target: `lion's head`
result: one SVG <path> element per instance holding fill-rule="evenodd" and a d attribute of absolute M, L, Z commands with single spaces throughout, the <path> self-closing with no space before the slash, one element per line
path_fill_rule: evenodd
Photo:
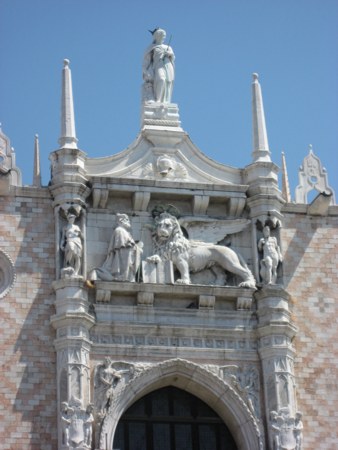
<path fill-rule="evenodd" d="M 153 236 L 156 251 L 160 254 L 168 259 L 171 259 L 171 252 L 176 252 L 174 253 L 186 251 L 189 247 L 189 242 L 184 236 L 177 218 L 170 214 L 166 212 L 159 215 L 155 220 L 155 228 Z"/>
<path fill-rule="evenodd" d="M 180 226 L 176 218 L 168 213 L 161 213 L 155 220 L 155 231 L 156 235 L 159 240 L 167 240 L 174 236 L 178 234 L 182 234 Z"/>

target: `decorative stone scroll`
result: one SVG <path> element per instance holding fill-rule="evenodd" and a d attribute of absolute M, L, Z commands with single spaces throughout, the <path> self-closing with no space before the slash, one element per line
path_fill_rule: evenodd
<path fill-rule="evenodd" d="M 215 280 L 214 284 L 224 285 L 226 279 L 225 274 L 226 271 L 238 276 L 243 280 L 239 285 L 240 287 L 255 288 L 255 281 L 251 272 L 241 257 L 233 250 L 225 246 L 211 244 L 200 241 L 192 241 L 185 238 L 180 225 L 176 217 L 163 211 L 155 220 L 153 239 L 155 254 L 147 258 L 147 261 L 156 264 L 162 261 L 171 261 L 180 274 L 180 278 L 176 280 L 176 283 L 183 284 L 191 284 L 190 272 L 194 273 L 198 273 L 205 269 L 211 269 L 215 276 Z"/>

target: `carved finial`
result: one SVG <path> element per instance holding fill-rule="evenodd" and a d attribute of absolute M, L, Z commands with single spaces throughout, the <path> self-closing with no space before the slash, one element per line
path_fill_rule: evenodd
<path fill-rule="evenodd" d="M 74 112 L 73 99 L 72 84 L 71 71 L 69 67 L 69 60 L 64 58 L 64 66 L 62 72 L 62 85 L 61 108 L 61 134 L 59 139 L 59 143 L 61 148 L 77 148 L 77 143 L 78 141 L 76 137 Z"/>
<path fill-rule="evenodd" d="M 33 182 L 33 186 L 37 187 L 41 187 L 41 180 L 40 159 L 39 138 L 38 134 L 35 134 L 34 153 L 34 163 Z"/>
<path fill-rule="evenodd" d="M 331 196 L 330 201 L 331 206 L 335 204 L 335 194 L 333 189 L 329 185 L 327 172 L 323 167 L 319 158 L 314 154 L 312 145 L 309 145 L 309 154 L 304 158 L 303 163 L 299 170 L 298 177 L 299 175 L 299 184 L 296 189 L 295 198 L 296 203 L 308 204 L 308 194 L 313 190 L 317 191 L 320 194 L 328 194 Z"/>
<path fill-rule="evenodd" d="M 286 162 L 285 154 L 282 150 L 282 191 L 283 197 L 287 202 L 291 202 L 291 198 L 290 191 L 288 176 Z"/>
<path fill-rule="evenodd" d="M 252 106 L 253 128 L 253 162 L 270 162 L 271 160 L 266 127 L 265 118 L 261 88 L 260 84 L 258 81 L 258 74 L 254 72 L 253 76 L 252 89 Z"/>

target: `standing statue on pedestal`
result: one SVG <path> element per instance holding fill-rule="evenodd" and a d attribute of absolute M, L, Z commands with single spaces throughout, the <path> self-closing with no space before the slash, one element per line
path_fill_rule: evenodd
<path fill-rule="evenodd" d="M 144 88 L 143 96 L 145 101 L 163 103 L 171 103 L 172 94 L 174 79 L 174 64 L 175 56 L 172 49 L 169 44 L 163 44 L 166 37 L 166 33 L 162 28 L 157 28 L 150 32 L 153 34 L 153 42 L 145 51 L 143 63 L 143 77 L 144 81 L 143 90 Z"/>
<path fill-rule="evenodd" d="M 140 259 L 143 246 L 142 242 L 136 244 L 130 232 L 131 226 L 128 215 L 116 213 L 116 226 L 114 229 L 110 242 L 106 259 L 102 266 L 103 267 L 92 269 L 88 276 L 89 283 L 90 283 L 99 279 L 103 281 L 124 281 L 135 282 L 135 276 L 140 264 Z"/>
<path fill-rule="evenodd" d="M 84 423 L 84 439 L 85 445 L 89 448 L 91 448 L 92 440 L 92 431 L 94 419 L 93 414 L 92 414 L 94 410 L 94 406 L 93 404 L 89 404 L 86 409 L 86 415 Z"/>
<path fill-rule="evenodd" d="M 270 285 L 271 284 L 276 284 L 277 278 L 277 268 L 279 263 L 282 262 L 282 255 L 276 238 L 271 236 L 270 226 L 265 226 L 263 229 L 263 235 L 264 237 L 259 240 L 258 245 L 258 250 L 263 253 L 263 258 L 260 263 L 261 267 L 260 274 L 262 278 L 264 284 Z"/>
<path fill-rule="evenodd" d="M 77 216 L 72 213 L 68 213 L 67 218 L 68 224 L 63 228 L 62 233 L 60 245 L 60 249 L 64 252 L 64 266 L 62 272 L 64 276 L 78 276 L 81 268 L 81 261 L 83 250 L 82 242 L 83 236 L 82 232 L 79 226 L 74 223 Z"/>
<path fill-rule="evenodd" d="M 69 436 L 71 420 L 72 415 L 75 411 L 73 409 L 69 407 L 67 402 L 62 402 L 61 407 L 61 419 L 62 439 L 62 443 L 65 447 L 69 445 Z"/>

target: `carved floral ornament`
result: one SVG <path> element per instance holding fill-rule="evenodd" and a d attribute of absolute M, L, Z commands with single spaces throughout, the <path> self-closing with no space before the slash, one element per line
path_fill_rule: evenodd
<path fill-rule="evenodd" d="M 5 297 L 12 288 L 16 279 L 16 275 L 15 271 L 14 264 L 10 257 L 7 253 L 0 249 L 0 298 Z"/>
<path fill-rule="evenodd" d="M 119 419 L 129 406 L 151 390 L 155 390 L 165 386 L 172 385 L 185 390 L 197 396 L 211 406 L 226 422 L 229 428 L 235 430 L 241 425 L 243 449 L 253 450 L 262 448 L 262 442 L 259 421 L 249 400 L 250 395 L 243 395 L 240 378 L 230 382 L 228 374 L 228 366 L 222 367 L 206 365 L 199 365 L 183 359 L 172 359 L 156 364 L 142 363 L 132 364 L 124 362 L 113 362 L 107 357 L 104 362 L 98 364 L 95 370 L 96 378 L 103 367 L 107 376 L 111 376 L 111 385 L 105 391 L 105 395 L 96 391 L 101 388 L 99 383 L 94 392 L 94 401 L 96 405 L 96 416 L 98 420 L 102 420 L 100 439 L 100 448 L 108 443 L 108 448 L 112 447 L 113 436 Z M 97 409 L 102 399 L 106 402 L 104 410 L 97 411 Z M 256 389 L 256 384 L 252 383 L 249 390 L 253 393 Z M 226 418 L 222 416 L 226 410 Z M 244 372 L 249 373 L 245 368 Z M 240 369 L 238 373 L 243 373 Z"/>

